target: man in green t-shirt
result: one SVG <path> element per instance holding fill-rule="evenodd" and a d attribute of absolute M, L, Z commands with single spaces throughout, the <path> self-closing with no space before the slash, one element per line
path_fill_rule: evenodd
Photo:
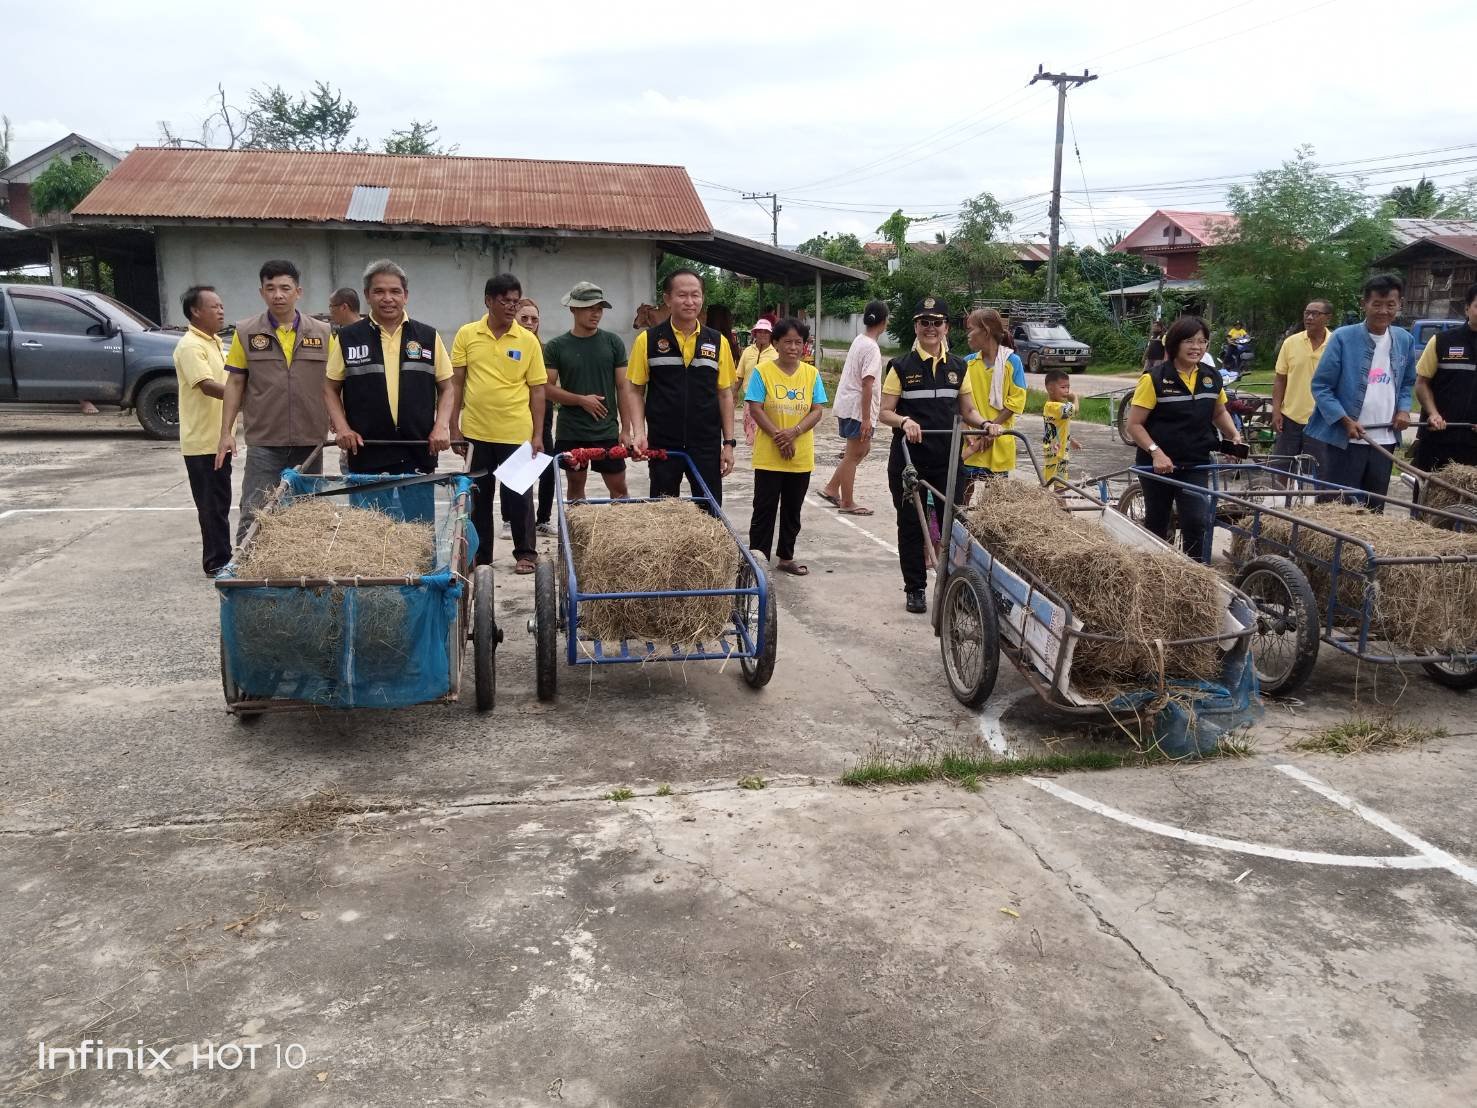
<path fill-rule="evenodd" d="M 561 301 L 572 313 L 572 330 L 549 340 L 545 348 L 545 364 L 548 376 L 545 394 L 559 405 L 555 431 L 555 453 L 584 447 L 611 448 L 623 443 L 629 446 L 632 441 L 626 349 L 618 336 L 598 329 L 605 309 L 612 307 L 597 284 L 580 281 Z M 584 498 L 588 467 L 601 474 L 611 498 L 627 497 L 625 462 L 620 459 L 608 459 L 567 467 L 567 500 Z"/>

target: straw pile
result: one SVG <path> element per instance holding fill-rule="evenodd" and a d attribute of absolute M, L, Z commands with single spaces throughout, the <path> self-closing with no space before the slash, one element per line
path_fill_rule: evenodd
<path fill-rule="evenodd" d="M 1208 568 L 1176 552 L 1129 547 L 1113 540 L 1096 522 L 1064 511 L 1054 493 L 1026 482 L 998 481 L 985 485 L 983 498 L 961 514 L 967 530 L 993 553 L 1036 574 L 1068 604 L 1087 632 L 1121 637 L 1113 642 L 1077 641 L 1071 669 L 1072 684 L 1083 694 L 1106 700 L 1119 693 L 1175 679 L 1213 681 L 1221 678 L 1221 662 L 1216 643 L 1160 650 L 1156 642 L 1218 634 L 1225 605 L 1218 577 Z"/>
<path fill-rule="evenodd" d="M 725 525 L 688 501 L 673 498 L 629 504 L 572 505 L 566 514 L 576 578 L 580 592 L 623 592 L 734 588 L 739 564 L 738 551 Z M 665 643 L 690 644 L 712 641 L 729 625 L 736 598 L 730 596 L 581 602 L 578 613 L 581 638 L 609 642 L 627 638 Z"/>
<path fill-rule="evenodd" d="M 1477 563 L 1384 566 L 1376 569 L 1372 631 L 1390 644 L 1410 653 L 1435 653 L 1470 650 L 1477 646 Z M 1298 508 L 1296 516 L 1369 543 L 1378 559 L 1417 556 L 1477 554 L 1477 534 L 1440 529 L 1414 519 L 1376 514 L 1352 505 L 1322 504 Z M 1258 553 L 1280 553 L 1293 546 L 1293 558 L 1304 572 L 1321 605 L 1327 606 L 1331 588 L 1330 573 L 1316 562 L 1331 564 L 1336 540 L 1313 530 L 1299 529 L 1294 547 L 1291 522 L 1264 514 Z M 1362 548 L 1345 542 L 1340 549 L 1340 603 L 1359 611 L 1364 604 L 1367 559 Z M 1340 622 L 1357 624 L 1357 619 L 1345 615 Z"/>
<path fill-rule="evenodd" d="M 1421 504 L 1428 507 L 1449 510 L 1455 507 L 1469 506 L 1477 502 L 1477 466 L 1451 463 L 1433 472 L 1434 476 L 1444 482 L 1468 493 L 1468 498 L 1461 498 L 1453 492 L 1430 482 L 1423 482 L 1421 494 Z"/>
<path fill-rule="evenodd" d="M 379 511 L 348 506 L 340 498 L 302 498 L 259 515 L 254 540 L 237 567 L 237 576 L 243 579 L 321 577 L 385 577 L 415 575 L 431 570 L 434 556 L 435 534 L 433 525 L 426 522 L 403 522 Z"/>

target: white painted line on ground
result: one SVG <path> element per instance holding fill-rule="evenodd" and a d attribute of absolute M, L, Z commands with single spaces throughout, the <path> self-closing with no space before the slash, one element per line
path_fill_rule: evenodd
<path fill-rule="evenodd" d="M 1027 782 L 1043 791 L 1082 808 L 1134 828 L 1187 843 L 1262 857 L 1318 865 L 1364 868 L 1418 870 L 1448 867 L 1428 853 L 1400 856 L 1377 856 L 1349 855 L 1299 850 L 1220 837 L 1187 830 L 1130 814 L 1065 788 L 1048 779 L 1025 777 Z"/>
<path fill-rule="evenodd" d="M 833 505 L 822 499 L 822 503 L 832 509 L 831 518 L 858 532 L 896 557 L 898 549 L 872 533 L 865 528 L 855 523 L 834 509 Z"/>
<path fill-rule="evenodd" d="M 1468 883 L 1477 886 L 1477 868 L 1464 864 L 1453 856 L 1401 827 L 1384 815 L 1337 791 L 1298 767 L 1282 764 L 1274 768 L 1335 804 L 1353 813 L 1416 850 L 1434 866 L 1445 869 Z"/>
<path fill-rule="evenodd" d="M 141 506 L 139 507 L 88 507 L 66 508 L 19 508 L 0 511 L 0 521 L 13 515 L 84 512 L 175 512 L 196 511 L 195 507 L 162 507 Z"/>
<path fill-rule="evenodd" d="M 992 698 L 979 719 L 979 728 L 982 739 L 993 753 L 1004 756 L 1009 753 L 1008 748 L 1001 724 L 1001 716 L 1015 703 L 1034 691 L 1029 687 L 1024 687 L 998 699 Z"/>

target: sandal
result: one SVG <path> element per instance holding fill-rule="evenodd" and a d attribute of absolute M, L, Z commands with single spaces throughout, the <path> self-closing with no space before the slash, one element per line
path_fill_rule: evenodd
<path fill-rule="evenodd" d="M 526 558 L 518 560 L 515 566 L 514 573 L 520 575 L 525 575 L 535 573 L 536 564 L 534 560 Z"/>
<path fill-rule="evenodd" d="M 855 505 L 848 507 L 842 506 L 838 506 L 839 513 L 860 516 L 870 516 L 874 514 L 873 509 L 859 505 Z"/>
<path fill-rule="evenodd" d="M 780 571 L 795 576 L 807 576 L 809 571 L 807 566 L 796 562 L 792 560 L 784 560 L 776 563 L 775 568 Z"/>
<path fill-rule="evenodd" d="M 821 498 L 836 507 L 840 507 L 839 498 L 822 490 L 817 492 Z"/>

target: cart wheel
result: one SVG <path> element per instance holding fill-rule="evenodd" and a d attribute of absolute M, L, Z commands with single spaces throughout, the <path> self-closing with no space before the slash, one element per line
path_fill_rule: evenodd
<path fill-rule="evenodd" d="M 749 687 L 763 688 L 771 679 L 777 655 L 777 598 L 766 560 L 762 552 L 750 550 L 750 554 L 757 566 L 765 584 L 768 602 L 764 625 L 758 637 L 759 656 L 740 658 L 742 674 Z M 758 621 L 758 595 L 744 595 L 737 598 L 739 605 L 738 616 L 745 627 L 749 629 L 752 635 Z M 737 580 L 737 588 L 753 588 L 757 578 L 746 560 L 740 568 Z"/>
<path fill-rule="evenodd" d="M 952 693 L 966 707 L 978 708 L 989 699 L 998 677 L 999 647 L 997 614 L 993 598 L 983 576 L 971 566 L 966 565 L 951 570 L 942 594 L 940 644 L 945 673 Z"/>
<path fill-rule="evenodd" d="M 1422 667 L 1431 679 L 1447 688 L 1460 691 L 1469 690 L 1477 686 L 1477 666 L 1470 662 L 1450 661 L 1423 662 Z"/>
<path fill-rule="evenodd" d="M 536 565 L 535 580 L 536 683 L 538 700 L 551 702 L 557 695 L 558 673 L 557 665 L 558 603 L 555 566 L 547 559 L 540 559 Z"/>
<path fill-rule="evenodd" d="M 1128 431 L 1127 419 L 1131 406 L 1131 397 L 1125 396 L 1120 401 L 1115 416 L 1115 429 L 1121 441 L 1127 446 L 1136 446 Z"/>
<path fill-rule="evenodd" d="M 1288 558 L 1276 555 L 1262 555 L 1247 562 L 1236 576 L 1235 583 L 1257 607 L 1257 627 L 1250 644 L 1254 666 L 1265 693 L 1276 696 L 1290 694 L 1307 679 L 1316 660 L 1320 642 L 1317 600 L 1305 576 Z"/>
<path fill-rule="evenodd" d="M 1142 486 L 1135 481 L 1121 495 L 1116 506 L 1118 511 L 1140 526 L 1144 526 L 1145 512 Z M 1169 528 L 1165 541 L 1173 547 L 1177 536 L 1177 513 L 1172 510 Z"/>
<path fill-rule="evenodd" d="M 495 654 L 497 643 L 497 633 L 494 610 L 495 597 L 493 571 L 490 565 L 476 566 L 473 574 L 472 633 L 475 674 L 475 703 L 478 711 L 486 711 L 494 708 L 496 689 L 496 669 Z"/>
<path fill-rule="evenodd" d="M 220 668 L 224 698 L 228 706 L 232 706 L 243 699 L 242 691 L 231 676 L 228 666 L 223 636 L 220 642 Z M 261 712 L 245 712 L 237 711 L 233 709 L 233 713 L 239 722 L 248 725 L 256 722 L 260 718 Z"/>

